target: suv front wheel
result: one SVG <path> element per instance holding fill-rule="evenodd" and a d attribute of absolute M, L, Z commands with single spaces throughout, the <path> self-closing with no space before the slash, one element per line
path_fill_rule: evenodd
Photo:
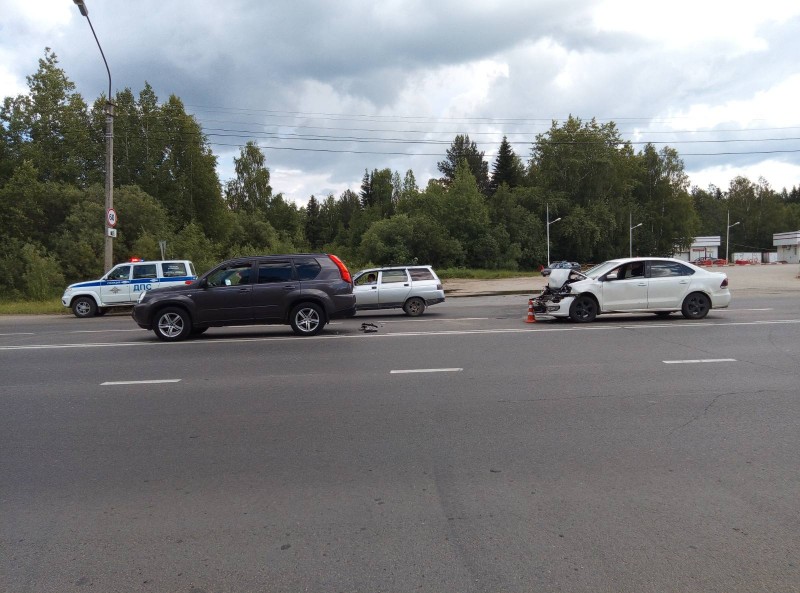
<path fill-rule="evenodd" d="M 96 303 L 91 297 L 86 296 L 82 296 L 73 300 L 72 309 L 74 315 L 79 318 L 86 318 L 96 316 L 98 309 Z"/>
<path fill-rule="evenodd" d="M 302 303 L 294 307 L 290 315 L 290 324 L 295 334 L 301 336 L 313 336 L 317 334 L 322 330 L 326 323 L 323 311 L 319 305 L 309 302 L 307 303 Z"/>
<path fill-rule="evenodd" d="M 185 339 L 191 332 L 191 321 L 187 313 L 182 309 L 174 307 L 169 307 L 160 311 L 157 315 L 153 329 L 154 333 L 160 340 L 167 341 L 177 341 Z"/>

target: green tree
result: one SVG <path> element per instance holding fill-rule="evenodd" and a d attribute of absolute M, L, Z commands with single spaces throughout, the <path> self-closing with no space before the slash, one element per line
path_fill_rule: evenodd
<path fill-rule="evenodd" d="M 641 232 L 637 232 L 637 252 L 641 255 L 671 255 L 677 246 L 688 248 L 700 227 L 692 199 L 688 191 L 689 185 L 688 178 L 684 172 L 683 163 L 674 149 L 666 147 L 658 151 L 649 143 L 638 156 L 640 171 L 633 194 L 638 222 L 644 223 Z"/>
<path fill-rule="evenodd" d="M 240 156 L 234 159 L 236 178 L 227 182 L 225 195 L 228 206 L 231 210 L 251 213 L 260 210 L 266 213 L 269 209 L 272 196 L 272 188 L 270 184 L 270 171 L 265 165 L 265 158 L 262 151 L 254 141 L 248 141 L 244 147 L 240 149 Z"/>
<path fill-rule="evenodd" d="M 323 235 L 320 218 L 320 204 L 312 194 L 305 208 L 305 236 L 311 250 L 317 250 L 321 248 L 323 244 Z"/>
<path fill-rule="evenodd" d="M 90 129 L 86 105 L 80 95 L 74 92 L 75 86 L 58 65 L 57 56 L 47 47 L 44 58 L 40 59 L 37 72 L 27 77 L 29 93 L 15 98 L 5 98 L 0 113 L 0 128 L 3 132 L 4 151 L 15 167 L 28 160 L 36 170 L 40 180 L 45 181 L 77 183 L 84 176 L 91 146 L 89 142 Z"/>
<path fill-rule="evenodd" d="M 514 152 L 505 135 L 501 143 L 493 166 L 491 180 L 489 186 L 489 194 L 494 195 L 502 184 L 507 184 L 509 188 L 513 188 L 520 184 L 525 174 L 524 166 L 519 158 Z"/>
<path fill-rule="evenodd" d="M 451 238 L 441 224 L 427 216 L 421 215 L 410 217 L 404 214 L 399 214 L 389 219 L 384 219 L 374 222 L 365 233 L 360 248 L 361 259 L 380 265 L 395 263 L 422 263 L 440 267 L 448 267 L 462 264 L 464 260 L 463 250 L 459 242 Z"/>
<path fill-rule="evenodd" d="M 563 125 L 553 122 L 548 132 L 537 136 L 529 166 L 529 182 L 538 188 L 545 203 L 550 206 L 550 213 L 561 217 L 562 221 L 551 228 L 551 238 L 556 244 L 561 238 L 574 237 L 580 240 L 558 245 L 563 257 L 580 261 L 595 261 L 621 255 L 627 252 L 629 218 L 634 206 L 633 189 L 637 180 L 637 162 L 630 143 L 623 141 L 614 123 L 598 124 L 594 119 L 585 123 L 571 115 Z M 585 234 L 579 237 L 581 224 L 588 224 Z"/>
<path fill-rule="evenodd" d="M 484 159 L 484 152 L 478 150 L 477 144 L 466 135 L 457 135 L 446 153 L 446 158 L 437 165 L 439 171 L 443 174 L 442 180 L 446 186 L 454 182 L 458 168 L 462 160 L 465 161 L 481 193 L 486 193 L 489 189 L 489 180 L 488 165 Z"/>

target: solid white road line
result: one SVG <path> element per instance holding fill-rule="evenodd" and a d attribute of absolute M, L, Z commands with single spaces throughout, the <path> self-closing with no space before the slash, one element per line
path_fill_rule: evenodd
<path fill-rule="evenodd" d="M 706 359 L 672 360 L 666 360 L 662 363 L 669 364 L 689 364 L 706 363 L 729 362 L 736 362 L 736 359 L 728 358 L 724 359 Z"/>
<path fill-rule="evenodd" d="M 396 370 L 391 370 L 389 374 L 423 373 L 450 372 L 454 372 L 463 371 L 463 368 L 440 368 L 436 369 L 418 369 Z"/>
<path fill-rule="evenodd" d="M 516 328 L 473 330 L 447 330 L 420 332 L 396 332 L 363 334 L 359 333 L 340 335 L 322 334 L 300 340 L 295 336 L 265 336 L 261 337 L 190 340 L 174 343 L 154 340 L 131 342 L 88 343 L 84 344 L 40 344 L 5 346 L 0 346 L 0 351 L 97 348 L 144 346 L 153 347 L 194 347 L 249 342 L 286 341 L 299 343 L 314 340 L 369 339 L 408 337 L 425 337 L 494 334 L 522 334 L 557 333 L 583 331 L 613 331 L 623 329 L 627 330 L 668 329 L 676 330 L 690 328 L 699 330 L 724 327 L 774 325 L 787 325 L 800 324 L 800 319 L 785 319 L 781 320 L 737 322 L 705 323 L 698 322 L 644 323 L 640 325 L 582 325 L 570 327 L 553 326 L 542 324 Z"/>
<path fill-rule="evenodd" d="M 128 381 L 113 381 L 101 383 L 101 386 L 130 385 L 148 384 L 171 383 L 176 383 L 181 381 L 181 379 L 168 379 L 164 380 L 150 380 Z"/>

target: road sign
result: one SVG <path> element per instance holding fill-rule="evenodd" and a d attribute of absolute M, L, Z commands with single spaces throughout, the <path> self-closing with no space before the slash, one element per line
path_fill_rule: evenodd
<path fill-rule="evenodd" d="M 112 208 L 107 209 L 107 222 L 110 227 L 115 227 L 117 223 L 117 215 L 116 211 Z"/>

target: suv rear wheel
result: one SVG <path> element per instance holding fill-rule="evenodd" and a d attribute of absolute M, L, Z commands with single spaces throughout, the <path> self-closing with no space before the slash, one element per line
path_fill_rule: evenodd
<path fill-rule="evenodd" d="M 306 303 L 302 303 L 294 307 L 290 315 L 290 323 L 293 330 L 296 335 L 305 336 L 312 336 L 317 334 L 322 330 L 325 325 L 324 313 L 319 305 L 310 302 Z"/>

